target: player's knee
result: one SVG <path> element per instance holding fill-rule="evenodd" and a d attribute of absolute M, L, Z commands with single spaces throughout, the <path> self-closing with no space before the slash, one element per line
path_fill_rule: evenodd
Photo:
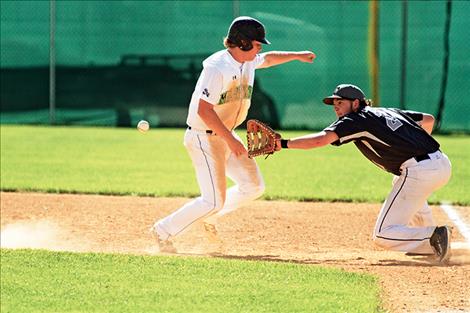
<path fill-rule="evenodd" d="M 254 186 L 253 190 L 253 194 L 255 198 L 257 198 L 261 196 L 265 191 L 266 187 L 265 188 L 265 184 L 263 180 L 261 180 L 258 184 Z"/>
<path fill-rule="evenodd" d="M 380 247 L 381 245 L 381 239 L 374 235 L 372 239 L 373 239 L 373 242 L 375 245 Z"/>
<path fill-rule="evenodd" d="M 249 186 L 245 186 L 247 187 L 245 191 L 249 196 L 251 199 L 256 199 L 258 198 L 264 193 L 265 189 L 265 185 L 263 181 L 261 181 L 256 184 L 252 184 Z"/>
<path fill-rule="evenodd" d="M 213 207 L 211 211 L 211 213 L 216 213 L 223 209 L 224 205 L 224 202 L 220 201 L 221 202 L 216 203 Z"/>
<path fill-rule="evenodd" d="M 223 208 L 225 201 L 225 197 L 215 197 L 217 198 L 209 199 L 203 199 L 203 200 L 205 204 L 206 210 L 205 214 L 214 213 L 218 212 L 219 211 Z"/>
<path fill-rule="evenodd" d="M 262 178 L 259 179 L 248 184 L 241 184 L 238 186 L 239 190 L 239 192 L 246 196 L 248 200 L 249 199 L 254 199 L 258 198 L 264 193 L 265 189 L 265 184 Z"/>
<path fill-rule="evenodd" d="M 226 198 L 225 192 L 224 194 L 217 198 L 214 207 L 214 211 L 217 212 L 223 209 L 223 208 L 225 204 Z"/>
<path fill-rule="evenodd" d="M 379 247 L 384 248 L 386 247 L 386 240 L 382 238 L 381 238 L 379 233 L 374 233 L 373 237 L 372 239 L 375 245 Z"/>

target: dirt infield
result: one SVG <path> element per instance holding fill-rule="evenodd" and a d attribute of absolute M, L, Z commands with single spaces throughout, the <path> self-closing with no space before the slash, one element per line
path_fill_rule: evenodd
<path fill-rule="evenodd" d="M 174 240 L 180 255 L 207 255 L 215 257 L 295 262 L 305 264 L 337 267 L 350 271 L 373 273 L 379 277 L 383 292 L 384 307 L 391 312 L 470 312 L 470 252 L 469 248 L 455 249 L 449 266 L 440 266 L 430 257 L 409 257 L 402 253 L 385 251 L 375 247 L 370 237 L 379 208 L 377 204 L 308 203 L 273 201 L 256 201 L 219 220 L 218 229 L 222 244 L 212 243 L 206 238 L 201 223 L 194 224 Z M 154 220 L 172 212 L 188 200 L 183 198 L 152 198 L 26 193 L 1 193 L 1 234 L 2 247 L 26 247 L 58 250 L 145 254 L 155 254 L 155 246 L 151 236 L 146 232 Z M 434 208 L 436 222 L 451 224 L 440 208 Z M 463 219 L 470 222 L 470 208 L 459 208 Z M 461 243 L 465 239 L 455 230 L 453 241 Z"/>

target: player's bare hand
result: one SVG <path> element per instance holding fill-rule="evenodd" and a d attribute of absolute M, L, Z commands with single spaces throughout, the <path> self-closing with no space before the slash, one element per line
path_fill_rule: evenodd
<path fill-rule="evenodd" d="M 237 156 L 241 156 L 243 155 L 248 156 L 248 153 L 244 145 L 239 141 L 234 138 L 228 142 L 229 147 L 232 153 L 236 155 Z"/>
<path fill-rule="evenodd" d="M 300 51 L 302 52 L 298 52 L 298 60 L 302 62 L 308 63 L 312 63 L 316 57 L 315 53 L 314 53 L 310 51 Z"/>

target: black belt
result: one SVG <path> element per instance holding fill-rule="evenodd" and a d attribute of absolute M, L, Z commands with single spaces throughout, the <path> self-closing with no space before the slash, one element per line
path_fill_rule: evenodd
<path fill-rule="evenodd" d="M 421 161 L 430 159 L 430 158 L 429 154 L 422 154 L 424 155 L 415 156 L 414 158 L 417 162 L 421 162 Z M 436 153 L 434 152 L 441 151 L 439 149 L 433 152 L 431 153 Z"/>
<path fill-rule="evenodd" d="M 211 130 L 206 130 L 204 131 L 208 134 L 212 134 L 214 132 Z M 191 126 L 188 126 L 188 129 L 191 130 L 192 129 Z"/>
<path fill-rule="evenodd" d="M 424 155 L 415 156 L 414 159 L 418 162 L 420 162 L 424 160 L 430 159 L 429 154 L 422 154 Z"/>

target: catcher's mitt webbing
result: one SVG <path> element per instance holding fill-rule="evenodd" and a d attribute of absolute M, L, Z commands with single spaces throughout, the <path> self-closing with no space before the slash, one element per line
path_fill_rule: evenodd
<path fill-rule="evenodd" d="M 280 135 L 276 133 L 273 129 L 264 123 L 257 120 L 252 119 L 247 121 L 247 138 L 248 154 L 250 158 L 255 157 L 261 155 L 269 155 L 275 153 L 275 142 L 277 138 L 280 138 Z"/>

